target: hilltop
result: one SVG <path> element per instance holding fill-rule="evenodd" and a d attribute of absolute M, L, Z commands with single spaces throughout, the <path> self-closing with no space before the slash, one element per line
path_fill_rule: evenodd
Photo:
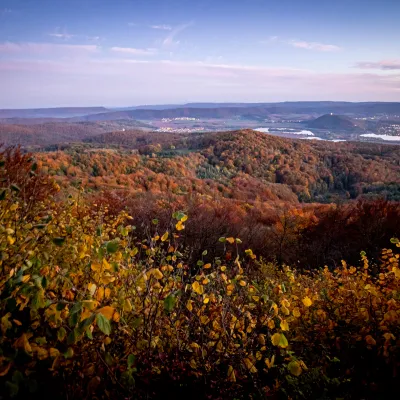
<path fill-rule="evenodd" d="M 330 114 L 326 114 L 313 120 L 307 123 L 308 128 L 320 129 L 329 130 L 336 131 L 334 130 L 352 132 L 359 131 L 363 130 L 365 125 L 360 121 L 356 121 L 346 116 L 340 115 Z"/>

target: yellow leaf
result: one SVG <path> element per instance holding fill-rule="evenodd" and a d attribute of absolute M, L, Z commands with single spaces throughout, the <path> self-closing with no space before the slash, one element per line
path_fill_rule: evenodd
<path fill-rule="evenodd" d="M 7 236 L 7 241 L 9 245 L 13 245 L 14 244 L 16 239 L 15 238 L 11 236 Z"/>
<path fill-rule="evenodd" d="M 95 293 L 97 286 L 93 283 L 89 283 L 88 285 L 88 289 L 92 296 L 93 296 L 94 292 Z"/>
<path fill-rule="evenodd" d="M 394 267 L 393 266 L 392 271 L 395 275 L 396 279 L 400 279 L 400 269 L 396 267 Z"/>
<path fill-rule="evenodd" d="M 194 291 L 199 294 L 203 294 L 204 293 L 204 289 L 203 285 L 200 285 L 196 280 L 192 285 L 192 287 L 193 291 Z"/>
<path fill-rule="evenodd" d="M 248 284 L 243 280 L 242 280 L 239 282 L 240 286 L 244 287 Z"/>
<path fill-rule="evenodd" d="M 266 364 L 268 368 L 272 368 L 274 366 L 275 356 L 276 355 L 273 355 L 270 360 L 267 357 L 265 360 L 265 364 Z"/>
<path fill-rule="evenodd" d="M 236 382 L 236 379 L 235 372 L 232 366 L 230 365 L 229 364 L 227 376 L 227 380 L 230 382 Z"/>
<path fill-rule="evenodd" d="M 236 241 L 235 240 L 233 237 L 230 237 L 226 238 L 226 241 L 231 244 L 232 244 Z"/>
<path fill-rule="evenodd" d="M 48 358 L 49 354 L 47 350 L 43 348 L 39 347 L 37 349 L 37 355 L 39 359 L 39 360 L 43 360 L 47 358 Z"/>
<path fill-rule="evenodd" d="M 161 241 L 164 242 L 168 239 L 169 235 L 168 231 L 167 233 L 166 231 L 163 236 L 162 234 Z"/>
<path fill-rule="evenodd" d="M 187 221 L 188 217 L 187 215 L 184 215 L 181 219 L 180 221 L 183 222 Z"/>
<path fill-rule="evenodd" d="M 159 280 L 163 278 L 163 275 L 161 271 L 157 268 L 155 269 L 153 269 L 149 271 L 149 274 L 153 275 L 157 280 Z"/>
<path fill-rule="evenodd" d="M 86 300 L 82 301 L 82 303 L 83 307 L 87 308 L 89 310 L 93 310 L 97 305 L 98 304 L 97 301 L 91 300 Z"/>
<path fill-rule="evenodd" d="M 60 355 L 59 349 L 58 351 L 56 348 L 50 348 L 49 351 L 50 357 L 53 358 L 54 358 Z"/>
<path fill-rule="evenodd" d="M 120 315 L 116 310 L 115 313 L 113 315 L 113 321 L 118 322 L 120 321 Z"/>
<path fill-rule="evenodd" d="M 192 302 L 191 300 L 188 300 L 186 306 L 186 308 L 190 311 L 194 310 L 193 309 Z"/>
<path fill-rule="evenodd" d="M 254 365 L 253 360 L 252 362 L 250 358 L 244 358 L 244 363 L 251 374 L 252 373 L 257 373 L 257 370 Z"/>
<path fill-rule="evenodd" d="M 226 266 L 221 266 L 220 269 L 222 272 L 226 271 Z"/>
<path fill-rule="evenodd" d="M 281 306 L 281 311 L 284 315 L 288 316 L 290 313 L 289 309 L 284 305 Z"/>
<path fill-rule="evenodd" d="M 293 316 L 297 318 L 301 316 L 300 311 L 298 307 L 297 307 L 293 309 L 292 312 Z"/>
<path fill-rule="evenodd" d="M 273 319 L 271 319 L 268 321 L 268 325 L 269 329 L 274 329 L 275 327 L 275 323 Z"/>
<path fill-rule="evenodd" d="M 81 316 L 80 321 L 82 321 L 88 318 L 92 315 L 92 312 L 90 310 L 86 309 L 85 308 L 84 312 L 82 312 Z"/>
<path fill-rule="evenodd" d="M 233 291 L 235 287 L 234 286 L 233 284 L 229 284 L 227 287 L 227 290 L 232 291 Z"/>
<path fill-rule="evenodd" d="M 304 306 L 309 307 L 313 304 L 312 303 L 311 299 L 307 296 L 305 298 L 304 297 L 302 301 L 304 305 Z"/>
<path fill-rule="evenodd" d="M 279 346 L 277 347 L 285 348 L 288 346 L 288 342 L 286 338 L 283 333 L 276 333 L 271 337 L 271 341 L 274 346 Z"/>
<path fill-rule="evenodd" d="M 24 349 L 26 353 L 31 354 L 32 352 L 32 348 L 28 340 L 28 336 L 24 333 L 13 343 L 14 348 L 20 348 Z"/>
<path fill-rule="evenodd" d="M 210 299 L 209 297 L 205 297 L 203 301 L 204 304 L 208 304 Z"/>
<path fill-rule="evenodd" d="M 129 299 L 125 299 L 123 307 L 123 310 L 127 312 L 131 312 L 132 311 L 132 307 L 131 303 Z"/>
<path fill-rule="evenodd" d="M 201 323 L 204 325 L 208 324 L 210 321 L 209 317 L 207 316 L 201 316 L 200 319 Z"/>
<path fill-rule="evenodd" d="M 104 269 L 106 270 L 110 270 L 112 268 L 111 266 L 106 259 L 103 259 L 102 264 Z"/>
<path fill-rule="evenodd" d="M 97 310 L 98 313 L 100 313 L 109 320 L 111 320 L 112 317 L 115 310 L 113 307 L 109 306 L 105 306 Z"/>
<path fill-rule="evenodd" d="M 280 328 L 284 331 L 289 331 L 289 326 L 287 321 L 285 320 L 281 320 L 280 324 Z"/>
<path fill-rule="evenodd" d="M 91 265 L 91 269 L 96 272 L 101 270 L 101 265 L 99 263 L 95 262 L 94 261 Z"/>
<path fill-rule="evenodd" d="M 105 298 L 109 298 L 111 294 L 111 290 L 110 288 L 106 288 L 104 292 Z"/>
<path fill-rule="evenodd" d="M 205 264 L 203 268 L 206 269 L 207 269 L 211 268 L 211 264 L 210 263 L 206 263 L 208 264 Z"/>
<path fill-rule="evenodd" d="M 179 221 L 175 226 L 175 228 L 179 231 L 183 230 L 184 228 L 184 224 L 183 226 L 182 221 Z"/>
<path fill-rule="evenodd" d="M 289 371 L 292 375 L 297 376 L 301 375 L 302 371 L 302 370 L 301 366 L 299 362 L 295 360 L 294 360 L 290 362 L 287 367 Z"/>
<path fill-rule="evenodd" d="M 30 277 L 29 273 L 28 275 L 24 275 L 22 278 L 22 283 L 25 283 L 29 281 Z"/>
<path fill-rule="evenodd" d="M 103 300 L 105 292 L 105 289 L 103 287 L 99 287 L 96 293 L 96 300 L 100 301 Z"/>

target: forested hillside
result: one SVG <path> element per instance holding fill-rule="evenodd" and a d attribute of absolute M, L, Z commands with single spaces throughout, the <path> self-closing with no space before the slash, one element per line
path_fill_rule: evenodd
<path fill-rule="evenodd" d="M 399 396 L 398 376 L 400 321 L 400 274 L 398 246 L 399 203 L 374 199 L 335 204 L 299 203 L 299 195 L 321 171 L 336 179 L 333 171 L 346 168 L 339 161 L 332 166 L 324 157 L 333 149 L 282 140 L 273 140 L 247 131 L 197 138 L 179 155 L 164 152 L 131 154 L 125 150 L 68 149 L 55 153 L 23 154 L 17 149 L 7 149 L 0 153 L 0 398 L 139 398 L 288 399 L 379 399 Z M 397 150 L 380 148 L 381 164 L 370 149 L 349 146 L 333 157 L 356 160 L 349 168 L 365 169 L 355 184 L 374 184 L 374 173 L 391 180 L 398 166 Z M 284 184 L 276 181 L 277 171 L 284 170 L 289 162 L 298 173 Z M 331 190 L 342 197 L 347 188 L 334 188 L 335 181 Z M 238 161 L 247 156 L 248 165 Z M 344 261 L 348 254 L 353 261 Z"/>
<path fill-rule="evenodd" d="M 213 257 L 222 250 L 217 238 L 226 234 L 235 235 L 268 260 L 300 265 L 304 268 L 335 265 L 342 258 L 356 263 L 360 250 L 368 250 L 371 257 L 377 259 L 381 249 L 398 231 L 400 188 L 400 148 L 396 146 L 342 143 L 314 143 L 277 138 L 251 131 L 191 135 L 135 132 L 120 132 L 98 136 L 95 144 L 70 146 L 61 151 L 36 154 L 42 169 L 56 179 L 65 192 L 78 194 L 80 186 L 86 189 L 85 198 L 100 206 L 108 205 L 109 212 L 129 211 L 138 230 L 144 230 L 156 215 L 162 227 L 166 228 L 172 212 L 183 209 L 192 217 L 186 231 L 185 243 L 190 246 L 191 256 L 195 259 L 205 246 Z"/>

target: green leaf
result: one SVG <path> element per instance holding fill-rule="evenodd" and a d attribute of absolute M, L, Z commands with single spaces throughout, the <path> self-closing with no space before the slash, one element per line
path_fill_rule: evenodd
<path fill-rule="evenodd" d="M 397 238 L 391 238 L 390 241 L 392 244 L 398 244 L 399 243 L 399 239 Z"/>
<path fill-rule="evenodd" d="M 226 242 L 226 238 L 224 237 L 220 237 L 219 240 L 219 242 L 224 243 Z"/>
<path fill-rule="evenodd" d="M 176 297 L 170 294 L 169 296 L 164 299 L 164 309 L 166 313 L 170 313 L 173 309 L 176 303 Z"/>
<path fill-rule="evenodd" d="M 361 251 L 360 253 L 361 257 L 362 257 L 366 256 L 366 252 L 365 251 Z"/>
<path fill-rule="evenodd" d="M 58 311 L 62 311 L 66 306 L 66 303 L 58 303 L 56 307 L 57 312 Z"/>
<path fill-rule="evenodd" d="M 78 302 L 74 304 L 69 311 L 70 314 L 74 314 L 80 311 L 81 309 L 82 311 L 82 303 L 80 302 Z"/>
<path fill-rule="evenodd" d="M 208 252 L 209 251 L 205 250 L 202 252 L 202 256 L 206 256 Z"/>
<path fill-rule="evenodd" d="M 236 238 L 236 243 L 241 244 L 242 242 L 240 238 Z"/>
<path fill-rule="evenodd" d="M 96 316 L 94 313 L 89 317 L 80 322 L 79 326 L 79 330 L 83 332 L 94 322 Z"/>
<path fill-rule="evenodd" d="M 131 368 L 134 364 L 136 359 L 135 355 L 131 354 L 128 357 L 127 362 L 128 368 Z"/>
<path fill-rule="evenodd" d="M 114 361 L 113 358 L 109 352 L 106 352 L 105 355 L 105 360 L 106 364 L 110 366 L 112 365 Z"/>
<path fill-rule="evenodd" d="M 4 189 L 0 191 L 0 200 L 4 200 L 6 196 L 6 189 Z"/>
<path fill-rule="evenodd" d="M 64 354 L 64 356 L 66 359 L 71 358 L 73 357 L 74 353 L 73 349 L 70 346 Z"/>
<path fill-rule="evenodd" d="M 33 226 L 33 228 L 40 229 L 42 229 L 46 227 L 48 225 L 44 224 L 37 224 Z"/>
<path fill-rule="evenodd" d="M 13 184 L 10 186 L 12 190 L 16 192 L 20 192 L 20 189 L 17 185 Z"/>
<path fill-rule="evenodd" d="M 111 241 L 107 243 L 106 248 L 108 253 L 116 253 L 118 250 L 119 245 L 118 242 L 114 241 Z"/>
<path fill-rule="evenodd" d="M 67 333 L 64 327 L 60 327 L 58 331 L 57 332 L 57 337 L 59 341 L 63 341 L 65 338 Z"/>
<path fill-rule="evenodd" d="M 197 262 L 197 266 L 201 267 L 202 265 L 203 267 L 204 263 L 202 260 L 198 260 Z"/>
<path fill-rule="evenodd" d="M 156 225 L 159 223 L 159 220 L 157 219 L 153 219 L 152 222 L 155 226 Z"/>
<path fill-rule="evenodd" d="M 96 316 L 96 321 L 99 328 L 105 335 L 109 335 L 111 332 L 111 326 L 109 321 L 103 314 L 99 313 Z"/>
<path fill-rule="evenodd" d="M 65 237 L 56 237 L 52 239 L 53 243 L 57 246 L 60 247 L 64 244 L 65 241 Z"/>
<path fill-rule="evenodd" d="M 67 344 L 70 345 L 74 344 L 76 343 L 78 338 L 78 334 L 76 330 L 77 329 L 73 329 L 70 333 L 67 338 Z"/>

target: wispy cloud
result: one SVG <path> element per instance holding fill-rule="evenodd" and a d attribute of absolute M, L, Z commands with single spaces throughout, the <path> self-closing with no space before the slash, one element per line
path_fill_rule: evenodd
<path fill-rule="evenodd" d="M 0 15 L 2 15 L 11 14 L 12 12 L 13 11 L 9 8 L 2 8 L 4 9 L 0 9 Z"/>
<path fill-rule="evenodd" d="M 325 44 L 317 42 L 311 42 L 295 40 L 292 40 L 287 42 L 289 44 L 293 46 L 294 47 L 300 48 L 308 50 L 312 50 L 324 52 L 329 52 L 342 50 L 339 46 L 330 44 Z"/>
<path fill-rule="evenodd" d="M 318 42 L 311 42 L 302 40 L 294 39 L 285 39 L 278 36 L 271 36 L 266 40 L 261 43 L 282 43 L 294 47 L 302 49 L 315 51 L 326 52 L 330 52 L 339 51 L 343 49 L 339 46 L 331 44 L 326 44 Z"/>
<path fill-rule="evenodd" d="M 357 62 L 354 66 L 355 68 L 364 69 L 368 69 L 391 70 L 400 70 L 400 60 L 381 60 L 383 61 L 373 62 Z"/>
<path fill-rule="evenodd" d="M 191 22 L 184 24 L 178 26 L 171 31 L 163 41 L 163 46 L 167 47 L 170 46 L 179 44 L 179 41 L 175 41 L 176 36 L 189 27 L 195 24 L 192 20 Z"/>
<path fill-rule="evenodd" d="M 173 29 L 170 25 L 150 25 L 149 27 L 153 29 L 161 30 L 165 30 L 170 31 Z"/>
<path fill-rule="evenodd" d="M 64 33 L 50 33 L 49 36 L 56 37 L 56 38 L 65 39 L 67 40 L 72 38 L 76 35 Z"/>
<path fill-rule="evenodd" d="M 92 53 L 98 51 L 99 47 L 95 45 L 75 45 L 65 44 L 43 43 L 27 42 L 19 43 L 9 42 L 0 43 L 0 53 L 12 53 L 33 54 L 54 53 L 77 52 L 87 52 Z"/>
<path fill-rule="evenodd" d="M 112 47 L 110 50 L 114 52 L 125 54 L 141 56 L 151 56 L 156 54 L 157 50 L 158 49 L 153 48 L 141 49 L 136 48 L 118 47 Z"/>

